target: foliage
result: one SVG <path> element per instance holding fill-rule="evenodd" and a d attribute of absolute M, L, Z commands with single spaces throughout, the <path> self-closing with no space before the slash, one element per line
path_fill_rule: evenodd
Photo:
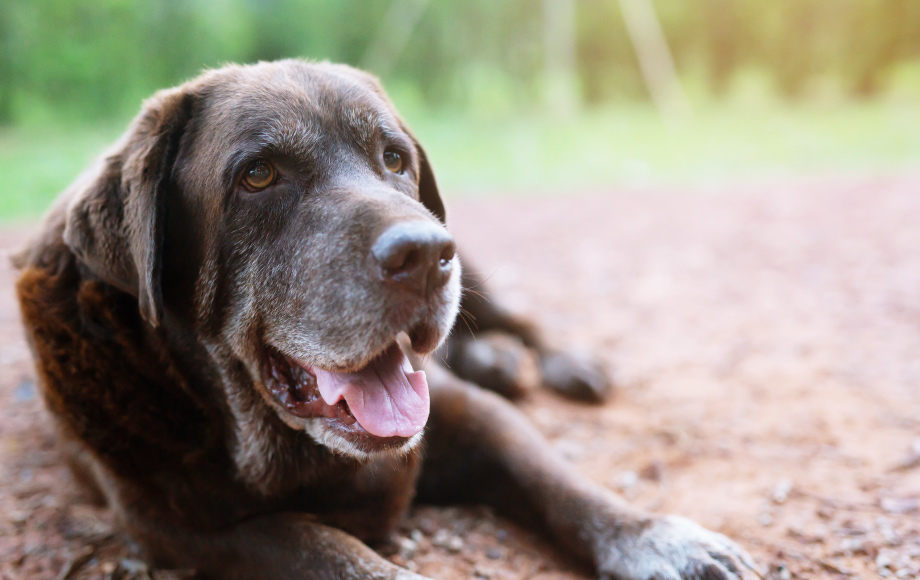
<path fill-rule="evenodd" d="M 298 56 L 364 64 L 370 51 L 388 49 L 374 40 L 387 35 L 393 0 L 155 0 L 6 0 L 0 4 L 0 123 L 32 125 L 128 116 L 148 94 L 221 63 Z M 728 92 L 740 70 L 764 70 L 776 90 L 788 96 L 803 96 L 831 82 L 843 94 L 866 96 L 881 92 L 891 71 L 901 63 L 920 57 L 920 1 L 906 0 L 655 0 L 655 5 L 682 75 L 701 70 L 706 93 Z M 429 1 L 406 49 L 382 56 L 391 64 L 386 84 L 412 96 L 420 107 L 515 110 L 539 107 L 544 50 L 542 3 L 531 0 L 466 0 L 462 2 Z M 583 100 L 590 105 L 645 98 L 645 91 L 616 0 L 574 0 L 577 11 L 577 74 Z"/>

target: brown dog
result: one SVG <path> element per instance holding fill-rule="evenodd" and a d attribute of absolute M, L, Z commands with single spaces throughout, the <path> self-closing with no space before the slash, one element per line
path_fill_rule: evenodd
<path fill-rule="evenodd" d="M 457 334 L 451 343 L 454 374 L 430 362 L 422 373 L 417 355 L 431 353 L 446 340 L 461 302 L 461 264 L 444 225 L 444 210 L 426 155 L 396 113 L 375 78 L 345 66 L 285 61 L 211 71 L 183 86 L 155 94 L 118 144 L 59 198 L 38 235 L 19 257 L 18 293 L 45 398 L 77 477 L 111 506 L 122 526 L 158 565 L 196 569 L 208 578 L 419 578 L 378 556 L 364 544 L 386 539 L 416 495 L 420 501 L 488 503 L 512 517 L 538 525 L 572 556 L 592 564 L 600 577 L 627 579 L 742 579 L 753 571 L 749 558 L 729 540 L 683 519 L 641 513 L 581 476 L 553 454 L 539 434 L 508 401 L 457 377 L 477 377 L 491 388 L 512 392 L 519 381 L 514 344 L 537 351 L 547 383 L 572 394 L 603 399 L 605 382 L 593 366 L 544 347 L 535 330 L 484 302 L 462 298 L 488 339 Z"/>

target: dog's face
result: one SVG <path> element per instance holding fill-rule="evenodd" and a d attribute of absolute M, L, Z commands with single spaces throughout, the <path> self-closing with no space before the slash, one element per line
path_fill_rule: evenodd
<path fill-rule="evenodd" d="M 426 157 L 374 79 L 346 66 L 289 61 L 215 70 L 179 88 L 154 96 L 102 169 L 103 181 L 121 183 L 72 200 L 64 239 L 97 276 L 138 295 L 142 313 L 151 324 L 193 327 L 219 368 L 241 442 L 257 436 L 269 407 L 289 428 L 307 432 L 317 442 L 356 458 L 409 449 L 418 441 L 428 415 L 428 392 L 423 372 L 414 372 L 396 341 L 399 335 L 419 354 L 431 353 L 449 333 L 459 305 L 460 267 L 452 240 L 443 226 L 443 208 Z M 106 207 L 120 202 L 120 216 Z M 123 225 L 113 228 L 112 220 L 121 217 Z"/>

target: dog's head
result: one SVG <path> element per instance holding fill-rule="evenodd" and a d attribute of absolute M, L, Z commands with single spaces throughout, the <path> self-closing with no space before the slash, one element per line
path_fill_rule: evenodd
<path fill-rule="evenodd" d="M 413 371 L 397 342 L 398 335 L 419 354 L 431 353 L 447 336 L 459 308 L 460 268 L 453 241 L 444 227 L 444 209 L 425 153 L 408 130 L 374 78 L 348 67 L 295 60 L 215 70 L 178 88 L 162 91 L 149 100 L 115 149 L 68 203 L 64 241 L 98 278 L 137 296 L 143 318 L 153 327 L 179 328 L 201 340 L 219 372 L 243 456 L 260 450 L 246 450 L 246 441 L 257 440 L 272 412 L 291 429 L 306 431 L 316 442 L 355 457 L 410 449 L 417 441 L 428 417 L 429 399 L 424 373 Z"/>

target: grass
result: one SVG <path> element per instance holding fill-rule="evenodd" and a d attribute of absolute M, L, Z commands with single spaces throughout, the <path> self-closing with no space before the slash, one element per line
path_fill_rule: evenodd
<path fill-rule="evenodd" d="M 842 171 L 885 171 L 920 165 L 920 107 L 912 105 L 850 104 L 822 108 L 811 106 L 767 106 L 753 109 L 730 105 L 702 109 L 680 124 L 667 127 L 650 107 L 620 108 L 593 112 L 569 123 L 515 118 L 495 122 L 470 120 L 458 124 L 423 118 L 413 124 L 435 163 L 438 174 L 448 192 L 540 191 L 559 192 L 583 188 L 708 185 L 749 179 Z"/>
<path fill-rule="evenodd" d="M 757 178 L 831 172 L 892 171 L 920 165 L 920 108 L 913 103 L 842 103 L 831 106 L 762 104 L 754 107 L 728 103 L 697 109 L 693 117 L 671 127 L 663 124 L 653 108 L 637 105 L 591 111 L 568 121 L 529 115 L 494 118 L 423 113 L 407 116 L 434 163 L 443 189 L 448 196 L 506 192 L 529 193 L 566 192 L 571 190 L 664 185 L 697 186 Z M 126 123 L 99 128 L 35 129 L 0 129 L 0 221 L 35 219 L 77 174 L 120 133 Z"/>
<path fill-rule="evenodd" d="M 63 130 L 41 129 L 32 130 L 20 129 L 5 129 L 0 132 L 0 221 L 33 219 L 42 213 L 59 193 L 99 154 L 118 136 L 118 130 L 113 127 L 105 129 L 69 129 Z"/>

